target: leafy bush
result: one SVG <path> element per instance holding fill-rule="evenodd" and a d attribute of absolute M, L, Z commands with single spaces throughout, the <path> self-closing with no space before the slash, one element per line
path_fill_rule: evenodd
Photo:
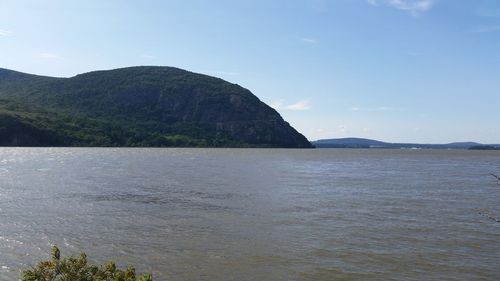
<path fill-rule="evenodd" d="M 135 267 L 128 267 L 124 270 L 118 269 L 113 261 L 100 266 L 88 264 L 87 261 L 87 257 L 85 253 L 81 253 L 79 257 L 77 258 L 70 256 L 61 259 L 60 252 L 57 246 L 53 246 L 52 251 L 52 260 L 44 261 L 39 262 L 37 266 L 31 269 L 22 272 L 21 280 L 24 281 L 107 281 L 152 281 L 152 277 L 151 274 L 145 274 L 136 279 Z"/>

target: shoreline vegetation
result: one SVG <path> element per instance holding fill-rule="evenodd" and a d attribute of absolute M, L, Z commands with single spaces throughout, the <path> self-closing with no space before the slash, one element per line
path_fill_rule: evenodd
<path fill-rule="evenodd" d="M 311 143 L 282 118 L 279 113 L 245 88 L 221 79 L 172 67 L 140 66 L 84 73 L 70 78 L 60 78 L 40 76 L 0 68 L 0 146 L 45 146 L 145 147 L 261 147 L 284 148 L 311 148 Z"/>
<path fill-rule="evenodd" d="M 475 142 L 457 142 L 442 144 L 431 144 L 409 143 L 393 143 L 380 141 L 371 139 L 357 138 L 340 138 L 336 139 L 323 139 L 310 142 L 317 148 L 343 148 L 370 149 L 447 149 L 480 150 L 500 150 L 500 144 L 483 144 Z"/>
<path fill-rule="evenodd" d="M 57 280 L 80 281 L 153 281 L 152 274 L 146 274 L 136 277 L 135 267 L 130 266 L 125 269 L 117 269 L 115 262 L 108 262 L 102 265 L 92 265 L 87 262 L 87 255 L 83 252 L 77 257 L 72 256 L 61 258 L 60 249 L 56 246 L 52 246 L 51 259 L 39 262 L 35 267 L 22 271 L 21 276 L 21 281 L 48 281 Z"/>

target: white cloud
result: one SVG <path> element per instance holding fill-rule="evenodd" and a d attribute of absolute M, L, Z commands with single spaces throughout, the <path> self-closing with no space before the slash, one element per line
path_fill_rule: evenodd
<path fill-rule="evenodd" d="M 47 59 L 59 59 L 62 58 L 58 55 L 53 53 L 40 53 L 39 56 L 40 58 Z"/>
<path fill-rule="evenodd" d="M 279 100 L 281 101 L 272 101 L 269 105 L 273 108 L 277 110 L 279 110 L 283 108 L 283 101 Z"/>
<path fill-rule="evenodd" d="M 8 36 L 12 34 L 12 32 L 7 30 L 0 29 L 0 36 Z"/>
<path fill-rule="evenodd" d="M 309 38 L 303 37 L 304 38 L 300 38 L 300 40 L 306 43 L 314 44 L 318 43 L 318 40 L 313 38 Z"/>
<path fill-rule="evenodd" d="M 378 6 L 379 1 L 383 1 L 387 5 L 394 8 L 410 12 L 411 14 L 415 16 L 421 13 L 425 12 L 429 10 L 434 6 L 435 0 L 367 0 L 367 3 L 373 6 Z"/>
<path fill-rule="evenodd" d="M 278 100 L 270 103 L 269 105 L 273 108 L 277 110 L 283 110 L 281 109 L 287 110 L 291 110 L 300 111 L 309 110 L 311 107 L 309 100 L 304 100 L 291 104 L 285 104 L 282 100 Z"/>
<path fill-rule="evenodd" d="M 387 0 L 387 4 L 395 8 L 402 10 L 408 11 L 415 15 L 416 14 L 423 12 L 425 12 L 431 9 L 434 3 L 434 0 Z"/>
<path fill-rule="evenodd" d="M 481 33 L 496 32 L 500 31 L 500 25 L 496 25 L 498 26 L 485 26 L 477 27 L 475 28 L 470 30 L 471 33 Z"/>
<path fill-rule="evenodd" d="M 309 100 L 301 100 L 303 101 L 296 102 L 296 103 L 285 106 L 286 109 L 290 110 L 294 110 L 301 111 L 308 110 L 311 108 Z"/>

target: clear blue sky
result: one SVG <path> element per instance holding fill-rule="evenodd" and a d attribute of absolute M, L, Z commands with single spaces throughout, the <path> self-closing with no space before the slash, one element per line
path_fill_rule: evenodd
<path fill-rule="evenodd" d="M 74 0 L 43 1 L 1 0 L 0 5 L 0 67 L 44 75 L 69 77 L 87 71 L 138 65 L 157 65 L 174 66 L 219 77 L 249 89 L 262 100 L 276 108 L 285 119 L 310 139 L 356 136 L 391 141 L 411 141 L 435 143 L 472 140 L 487 143 L 500 143 L 500 0 L 220 0 L 106 1 L 100 0 L 78 1 Z"/>

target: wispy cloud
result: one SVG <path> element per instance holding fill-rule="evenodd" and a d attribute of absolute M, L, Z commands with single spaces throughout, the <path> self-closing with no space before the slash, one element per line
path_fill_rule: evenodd
<path fill-rule="evenodd" d="M 47 59 L 58 59 L 63 58 L 57 54 L 53 53 L 49 53 L 45 52 L 47 53 L 40 53 L 39 56 L 40 58 Z"/>
<path fill-rule="evenodd" d="M 299 111 L 308 110 L 311 108 L 309 100 L 303 100 L 286 106 L 285 108 L 289 110 L 297 110 Z"/>
<path fill-rule="evenodd" d="M 482 26 L 474 28 L 470 30 L 469 31 L 469 32 L 474 33 L 483 33 L 496 32 L 500 31 L 500 25 L 495 25 L 497 26 Z"/>
<path fill-rule="evenodd" d="M 283 101 L 273 101 L 269 103 L 269 106 L 277 110 L 279 110 L 283 108 Z"/>
<path fill-rule="evenodd" d="M 0 29 L 0 37 L 3 36 L 9 36 L 13 33 L 11 31 Z"/>
<path fill-rule="evenodd" d="M 393 7 L 401 10 L 405 10 L 410 12 L 413 13 L 425 12 L 431 9 L 434 4 L 434 0 L 388 0 L 388 4 Z"/>
<path fill-rule="evenodd" d="M 275 101 L 270 103 L 270 106 L 277 110 L 285 109 L 286 110 L 303 111 L 311 109 L 310 101 L 308 100 L 302 100 L 295 103 L 289 104 L 287 104 L 280 100 L 281 101 Z"/>
<path fill-rule="evenodd" d="M 313 38 L 301 37 L 303 38 L 300 38 L 301 41 L 307 43 L 311 44 L 315 44 L 319 42 L 317 39 Z"/>
<path fill-rule="evenodd" d="M 389 6 L 397 9 L 409 12 L 415 16 L 419 14 L 427 11 L 431 9 L 435 3 L 435 0 L 367 0 L 368 4 L 373 6 L 377 6 L 381 3 L 384 3 Z"/>

